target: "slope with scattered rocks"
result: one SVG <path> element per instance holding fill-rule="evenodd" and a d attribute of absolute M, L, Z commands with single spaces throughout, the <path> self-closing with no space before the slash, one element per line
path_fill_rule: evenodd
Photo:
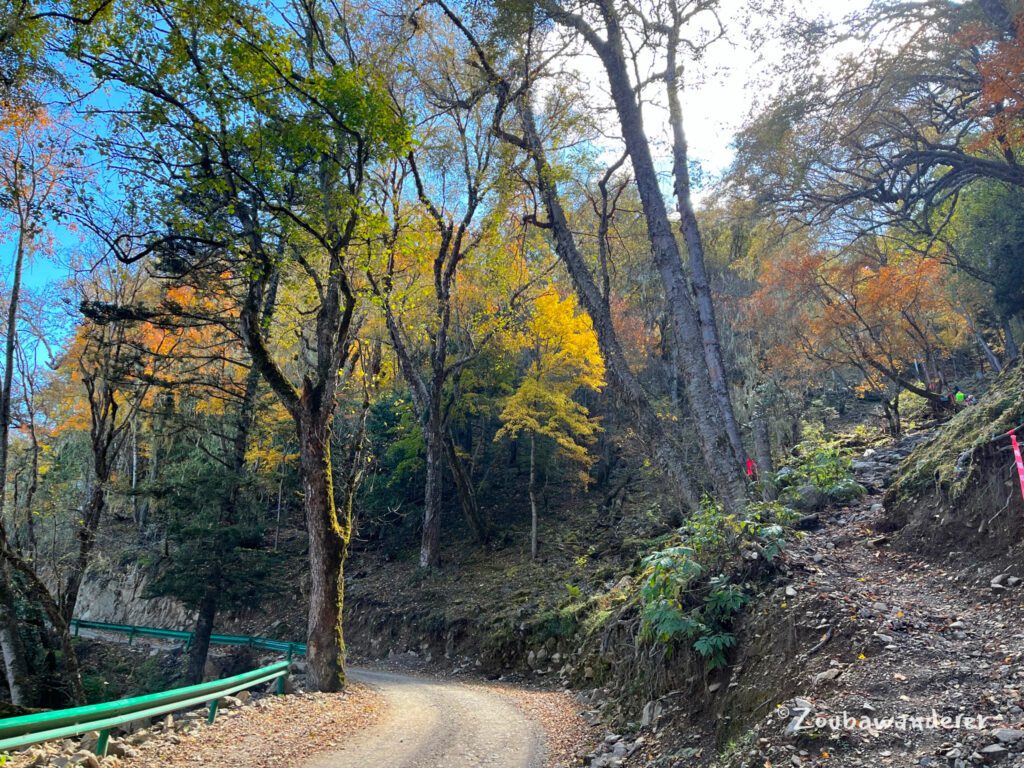
<path fill-rule="evenodd" d="M 927 435 L 917 435 L 868 454 L 853 464 L 858 479 L 871 493 L 858 504 L 819 513 L 814 529 L 785 554 L 784 581 L 752 607 L 739 631 L 739 650 L 726 680 L 710 685 L 702 701 L 684 701 L 670 693 L 644 708 L 641 748 L 629 737 L 617 756 L 609 748 L 591 763 L 596 766 L 716 766 L 732 768 L 776 768 L 783 766 L 869 766 L 966 768 L 977 765 L 1024 767 L 1024 564 L 976 565 L 973 559 L 954 560 L 913 552 L 905 540 L 896 548 L 882 497 L 898 466 Z"/>

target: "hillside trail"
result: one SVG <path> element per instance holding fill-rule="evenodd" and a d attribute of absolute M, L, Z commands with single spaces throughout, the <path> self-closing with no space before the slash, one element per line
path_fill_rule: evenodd
<path fill-rule="evenodd" d="M 469 768 L 491 766 L 503 768 L 541 768 L 545 763 L 545 734 L 543 728 L 526 717 L 512 701 L 483 686 L 388 672 L 361 669 L 352 671 L 351 678 L 373 687 L 383 694 L 386 707 L 383 717 L 367 729 L 356 733 L 338 750 L 322 754 L 306 763 L 304 768 L 362 768 L 373 765 L 395 768 Z"/>
<path fill-rule="evenodd" d="M 756 731 L 760 738 L 747 754 L 750 766 L 875 766 L 964 768 L 987 764 L 1024 768 L 1024 572 L 1024 564 L 1016 563 L 1007 568 L 949 555 L 926 555 L 908 538 L 892 539 L 884 533 L 883 491 L 899 464 L 926 435 L 920 433 L 854 460 L 853 473 L 870 494 L 856 505 L 823 511 L 812 524 L 813 530 L 789 552 L 791 580 L 778 597 L 796 618 L 804 679 L 796 683 L 803 693 L 767 715 Z"/>

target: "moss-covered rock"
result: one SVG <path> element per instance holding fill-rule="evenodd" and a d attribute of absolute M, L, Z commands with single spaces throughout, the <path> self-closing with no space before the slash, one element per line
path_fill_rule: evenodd
<path fill-rule="evenodd" d="M 864 496 L 867 492 L 864 487 L 851 478 L 845 478 L 827 489 L 825 494 L 829 502 L 833 504 L 849 504 Z"/>
<path fill-rule="evenodd" d="M 1024 423 L 1024 368 L 1018 365 L 1000 375 L 976 405 L 964 408 L 930 438 L 917 446 L 902 464 L 885 498 L 888 524 L 893 528 L 904 528 L 918 545 L 930 542 L 939 549 L 967 549 L 978 552 L 1003 553 L 1024 539 L 1024 507 L 1007 432 Z"/>

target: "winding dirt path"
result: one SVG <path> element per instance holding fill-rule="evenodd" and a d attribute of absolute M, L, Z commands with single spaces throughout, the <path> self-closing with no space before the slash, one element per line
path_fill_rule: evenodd
<path fill-rule="evenodd" d="M 401 768 L 470 768 L 489 766 L 505 768 L 541 768 L 545 763 L 545 731 L 541 724 L 527 717 L 513 701 L 488 687 L 381 671 L 352 670 L 351 677 L 378 690 L 384 696 L 384 715 L 366 729 L 352 734 L 350 741 L 339 750 L 321 754 L 304 764 L 304 768 L 362 768 L 373 765 Z"/>
<path fill-rule="evenodd" d="M 254 705 L 223 710 L 212 728 L 200 717 L 178 723 L 173 732 L 158 727 L 152 738 L 119 764 L 137 768 L 182 764 L 199 764 L 223 768 L 564 768 L 578 765 L 596 735 L 580 716 L 576 702 L 565 692 L 466 681 L 380 669 L 349 668 L 349 679 L 354 683 L 342 694 L 301 693 L 284 697 L 259 696 Z M 82 629 L 81 636 L 125 643 L 122 636 Z M 145 644 L 160 648 L 168 645 L 147 639 Z M 57 745 L 51 742 L 54 757 L 58 755 Z"/>

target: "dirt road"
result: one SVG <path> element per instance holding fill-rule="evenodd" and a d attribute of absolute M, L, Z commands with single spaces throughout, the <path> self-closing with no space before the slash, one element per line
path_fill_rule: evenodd
<path fill-rule="evenodd" d="M 336 700 L 324 693 L 260 700 L 257 707 L 227 711 L 210 730 L 197 723 L 171 741 L 158 733 L 128 765 L 149 766 L 177 760 L 184 753 L 210 766 L 295 766 L 299 768 L 431 768 L 443 766 L 447 768 L 564 768 L 576 766 L 594 736 L 579 715 L 577 706 L 568 693 L 491 685 L 389 671 L 350 668 L 349 679 L 357 684 Z M 83 629 L 80 636 L 124 643 L 123 636 Z M 154 647 L 170 646 L 158 641 L 146 641 Z"/>
<path fill-rule="evenodd" d="M 368 729 L 355 733 L 342 749 L 322 754 L 306 763 L 304 768 L 363 768 L 367 766 L 387 766 L 391 768 L 474 768 L 488 766 L 507 768 L 542 768 L 545 756 L 545 735 L 542 726 L 529 718 L 509 699 L 485 687 L 381 671 L 352 670 L 351 678 L 375 687 L 383 696 L 386 707 L 383 716 Z"/>

